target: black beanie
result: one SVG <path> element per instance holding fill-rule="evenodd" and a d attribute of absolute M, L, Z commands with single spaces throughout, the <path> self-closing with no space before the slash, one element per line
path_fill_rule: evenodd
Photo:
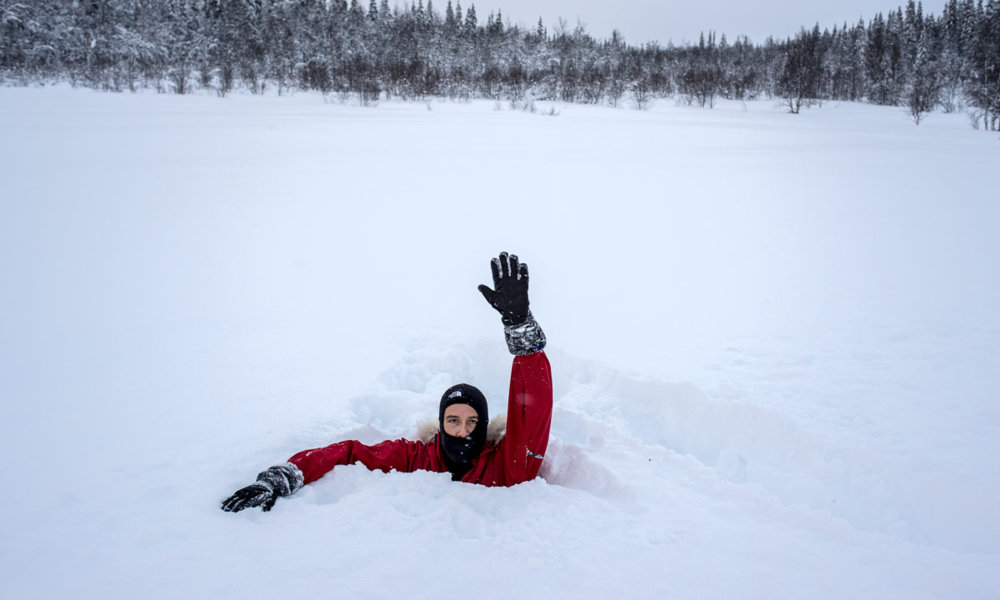
<path fill-rule="evenodd" d="M 472 461 L 478 457 L 485 445 L 489 416 L 486 398 L 479 389 L 471 385 L 463 383 L 447 388 L 442 397 L 439 409 L 440 445 L 444 461 L 455 480 L 459 480 L 471 467 Z M 468 438 L 459 438 L 445 433 L 444 424 L 444 414 L 446 409 L 453 404 L 465 404 L 470 406 L 476 411 L 479 418 L 477 425 Z"/>
<path fill-rule="evenodd" d="M 480 424 L 489 420 L 487 400 L 479 389 L 469 384 L 462 383 L 453 386 L 447 389 L 442 396 L 439 411 L 439 418 L 440 424 L 443 430 L 443 419 L 445 411 L 449 406 L 456 404 L 466 404 L 475 409 L 479 417 Z"/>

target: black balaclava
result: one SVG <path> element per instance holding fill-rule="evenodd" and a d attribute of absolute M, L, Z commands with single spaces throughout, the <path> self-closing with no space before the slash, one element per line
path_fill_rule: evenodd
<path fill-rule="evenodd" d="M 439 410 L 440 444 L 443 459 L 454 480 L 459 480 L 471 469 L 473 461 L 479 456 L 485 445 L 489 417 L 486 397 L 475 387 L 465 383 L 455 385 L 446 390 L 442 397 Z M 453 404 L 467 404 L 477 412 L 479 419 L 476 427 L 469 437 L 462 438 L 446 434 L 444 426 L 444 414 L 446 409 Z"/>

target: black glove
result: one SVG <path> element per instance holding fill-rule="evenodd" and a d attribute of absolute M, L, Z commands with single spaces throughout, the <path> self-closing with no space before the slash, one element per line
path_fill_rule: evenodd
<path fill-rule="evenodd" d="M 493 308 L 500 312 L 502 320 L 505 326 L 514 326 L 522 324 L 527 318 L 529 313 L 528 286 L 528 269 L 526 264 L 520 263 L 516 255 L 510 255 L 506 252 L 501 252 L 498 258 L 492 259 L 491 264 L 494 286 L 494 290 L 485 285 L 479 285 L 478 289 Z"/>
<path fill-rule="evenodd" d="M 517 256 L 502 252 L 498 258 L 492 260 L 491 266 L 494 283 L 494 290 L 485 285 L 478 286 L 479 290 L 494 309 L 500 312 L 504 327 L 505 335 L 509 351 L 515 355 L 526 355 L 541 351 L 546 345 L 545 335 L 529 310 L 528 289 L 528 272 L 527 265 L 519 262 Z"/>
<path fill-rule="evenodd" d="M 272 466 L 258 475 L 257 482 L 239 490 L 223 502 L 221 506 L 222 510 L 229 512 L 238 512 L 247 508 L 261 506 L 263 512 L 271 510 L 277 498 L 289 495 L 298 489 L 303 485 L 303 473 L 289 462 L 282 465 Z"/>

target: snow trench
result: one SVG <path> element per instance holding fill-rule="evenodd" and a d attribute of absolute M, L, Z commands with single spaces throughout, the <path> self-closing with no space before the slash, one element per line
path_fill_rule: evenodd
<path fill-rule="evenodd" d="M 714 398 L 691 382 L 672 382 L 629 374 L 594 361 L 579 359 L 557 350 L 549 350 L 554 380 L 554 413 L 549 447 L 539 477 L 549 484 L 587 493 L 614 502 L 630 502 L 670 485 L 691 485 L 709 495 L 718 490 L 751 501 L 763 500 L 845 521 L 858 531 L 883 533 L 916 542 L 960 546 L 962 541 L 935 537 L 935 523 L 920 522 L 921 516 L 934 515 L 933 495 L 890 458 L 878 455 L 878 448 L 847 444 L 823 433 L 822 424 L 801 423 L 777 410 L 754 404 L 753 397 L 736 401 Z M 509 359 L 492 340 L 444 348 L 413 347 L 398 363 L 381 374 L 376 389 L 347 401 L 349 410 L 309 433 L 332 441 L 351 438 L 368 443 L 399 437 L 417 439 L 417 425 L 433 416 L 440 391 L 462 380 L 484 389 L 495 417 L 504 410 Z M 927 480 L 922 484 L 932 489 L 938 482 Z M 666 465 L 660 470 L 648 470 L 653 464 Z"/>

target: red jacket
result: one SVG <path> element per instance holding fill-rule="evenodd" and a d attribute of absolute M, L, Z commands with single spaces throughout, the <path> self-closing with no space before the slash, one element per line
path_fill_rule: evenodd
<path fill-rule="evenodd" d="M 540 351 L 533 354 L 514 357 L 510 381 L 506 434 L 498 443 L 488 443 L 469 471 L 462 477 L 462 481 L 490 486 L 510 486 L 533 479 L 537 476 L 548 442 L 553 406 L 552 383 L 549 363 L 544 353 Z M 373 470 L 409 472 L 420 470 L 446 472 L 447 468 L 442 458 L 438 438 L 439 433 L 430 442 L 423 442 L 399 439 L 368 446 L 357 441 L 343 441 L 321 448 L 302 451 L 288 459 L 302 471 L 305 484 L 315 481 L 338 465 L 361 463 Z"/>

